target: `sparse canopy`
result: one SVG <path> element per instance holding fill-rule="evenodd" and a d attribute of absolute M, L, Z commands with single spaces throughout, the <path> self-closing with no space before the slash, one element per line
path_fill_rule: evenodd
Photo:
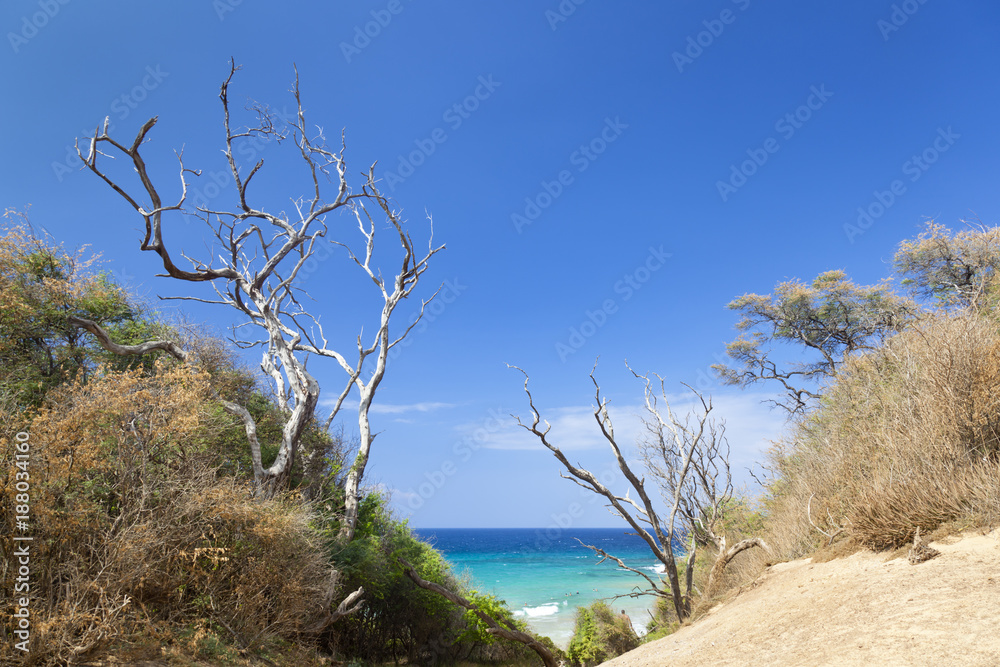
<path fill-rule="evenodd" d="M 931 222 L 919 237 L 901 243 L 894 257 L 895 270 L 903 279 L 902 283 L 918 298 L 932 300 L 943 306 L 982 307 L 989 290 L 995 283 L 1000 263 L 1000 228 L 980 226 L 954 233 L 943 225 Z"/>
<path fill-rule="evenodd" d="M 809 285 L 796 280 L 779 283 L 771 295 L 747 294 L 731 302 L 728 307 L 741 313 L 743 318 L 735 326 L 743 333 L 727 346 L 727 354 L 736 362 L 734 366 L 720 365 L 713 366 L 724 382 L 744 387 L 763 381 L 775 381 L 783 386 L 788 400 L 776 403 L 793 414 L 805 410 L 819 395 L 820 383 L 833 376 L 845 358 L 856 352 L 875 349 L 888 337 L 903 329 L 915 314 L 915 308 L 909 301 L 894 294 L 886 282 L 873 286 L 859 286 L 848 279 L 843 271 L 830 271 L 820 275 Z M 774 359 L 770 345 L 772 341 L 801 345 L 814 353 L 814 361 L 784 364 Z"/>

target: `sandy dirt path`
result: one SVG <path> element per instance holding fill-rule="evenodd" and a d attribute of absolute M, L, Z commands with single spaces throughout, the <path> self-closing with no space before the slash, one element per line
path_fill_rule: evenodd
<path fill-rule="evenodd" d="M 604 664 L 608 667 L 791 665 L 863 665 L 873 667 L 900 665 L 1000 665 L 1000 529 L 991 533 L 931 543 L 942 555 L 923 563 L 910 566 L 905 557 L 888 560 L 886 555 L 866 552 L 825 563 L 814 563 L 807 559 L 772 566 L 752 585 L 690 626 Z"/>

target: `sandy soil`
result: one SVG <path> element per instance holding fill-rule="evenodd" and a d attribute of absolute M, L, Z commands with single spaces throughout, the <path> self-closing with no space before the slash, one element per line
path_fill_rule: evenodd
<path fill-rule="evenodd" d="M 693 665 L 864 665 L 868 667 L 896 665 L 1000 665 L 1000 529 L 989 533 L 931 543 L 942 555 L 913 566 L 904 557 L 888 560 L 885 554 L 862 553 L 825 563 L 813 563 L 808 559 L 775 565 L 767 570 L 758 580 L 690 626 L 604 664 L 608 667 L 649 667 Z"/>

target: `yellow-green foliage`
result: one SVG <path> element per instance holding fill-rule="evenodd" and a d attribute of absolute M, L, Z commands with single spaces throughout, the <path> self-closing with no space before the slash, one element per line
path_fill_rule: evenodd
<path fill-rule="evenodd" d="M 574 633 L 566 653 L 570 664 L 585 667 L 599 664 L 633 649 L 639 646 L 640 642 L 628 618 L 624 613 L 616 614 L 604 601 L 596 601 L 588 607 L 581 607 L 577 609 Z"/>
<path fill-rule="evenodd" d="M 903 327 L 911 316 L 912 304 L 894 294 L 886 281 L 874 286 L 857 286 L 842 271 L 827 271 L 808 284 L 795 280 L 779 283 L 771 295 L 745 294 L 728 304 L 728 308 L 740 312 L 742 316 L 736 327 L 741 333 L 740 337 L 727 345 L 727 352 L 735 366 L 719 365 L 712 366 L 724 382 L 745 387 L 761 381 L 780 381 L 790 395 L 781 405 L 792 412 L 798 413 L 811 406 L 814 389 L 802 384 L 806 381 L 820 381 L 834 373 L 844 358 L 853 353 L 877 347 L 890 335 Z M 786 366 L 770 358 L 772 344 L 776 342 L 804 346 L 814 359 Z"/>
<path fill-rule="evenodd" d="M 97 259 L 85 257 L 82 250 L 72 255 L 49 240 L 35 237 L 23 214 L 7 211 L 0 235 L 0 397 L 10 410 L 37 406 L 50 388 L 85 373 L 99 361 L 107 361 L 107 356 L 82 333 L 66 323 L 67 316 L 72 315 L 93 320 L 112 329 L 129 325 L 136 329 L 145 323 L 122 291 L 106 277 L 89 271 Z"/>

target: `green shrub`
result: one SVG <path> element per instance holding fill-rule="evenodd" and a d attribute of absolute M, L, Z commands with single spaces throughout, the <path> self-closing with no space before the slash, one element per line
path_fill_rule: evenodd
<path fill-rule="evenodd" d="M 634 649 L 639 646 L 640 642 L 626 614 L 615 614 L 606 602 L 596 601 L 588 607 L 579 607 L 577 611 L 574 634 L 567 650 L 566 655 L 571 664 L 586 667 L 596 665 Z"/>
<path fill-rule="evenodd" d="M 325 647 L 344 659 L 374 663 L 395 662 L 405 659 L 408 664 L 449 664 L 457 662 L 510 665 L 533 664 L 537 657 L 533 651 L 518 643 L 496 637 L 486 632 L 486 626 L 477 616 L 453 604 L 440 595 L 417 587 L 403 572 L 395 559 L 400 556 L 413 566 L 421 578 L 443 586 L 470 600 L 501 623 L 527 632 L 525 624 L 514 618 L 505 601 L 488 594 L 469 589 L 469 584 L 456 577 L 440 553 L 414 536 L 405 522 L 395 518 L 389 509 L 387 498 L 373 491 L 362 498 L 354 540 L 345 546 L 336 540 L 336 521 L 323 530 L 329 535 L 331 559 L 341 576 L 342 589 L 345 593 L 363 586 L 365 604 L 359 612 L 340 620 L 329 628 L 324 638 Z"/>

